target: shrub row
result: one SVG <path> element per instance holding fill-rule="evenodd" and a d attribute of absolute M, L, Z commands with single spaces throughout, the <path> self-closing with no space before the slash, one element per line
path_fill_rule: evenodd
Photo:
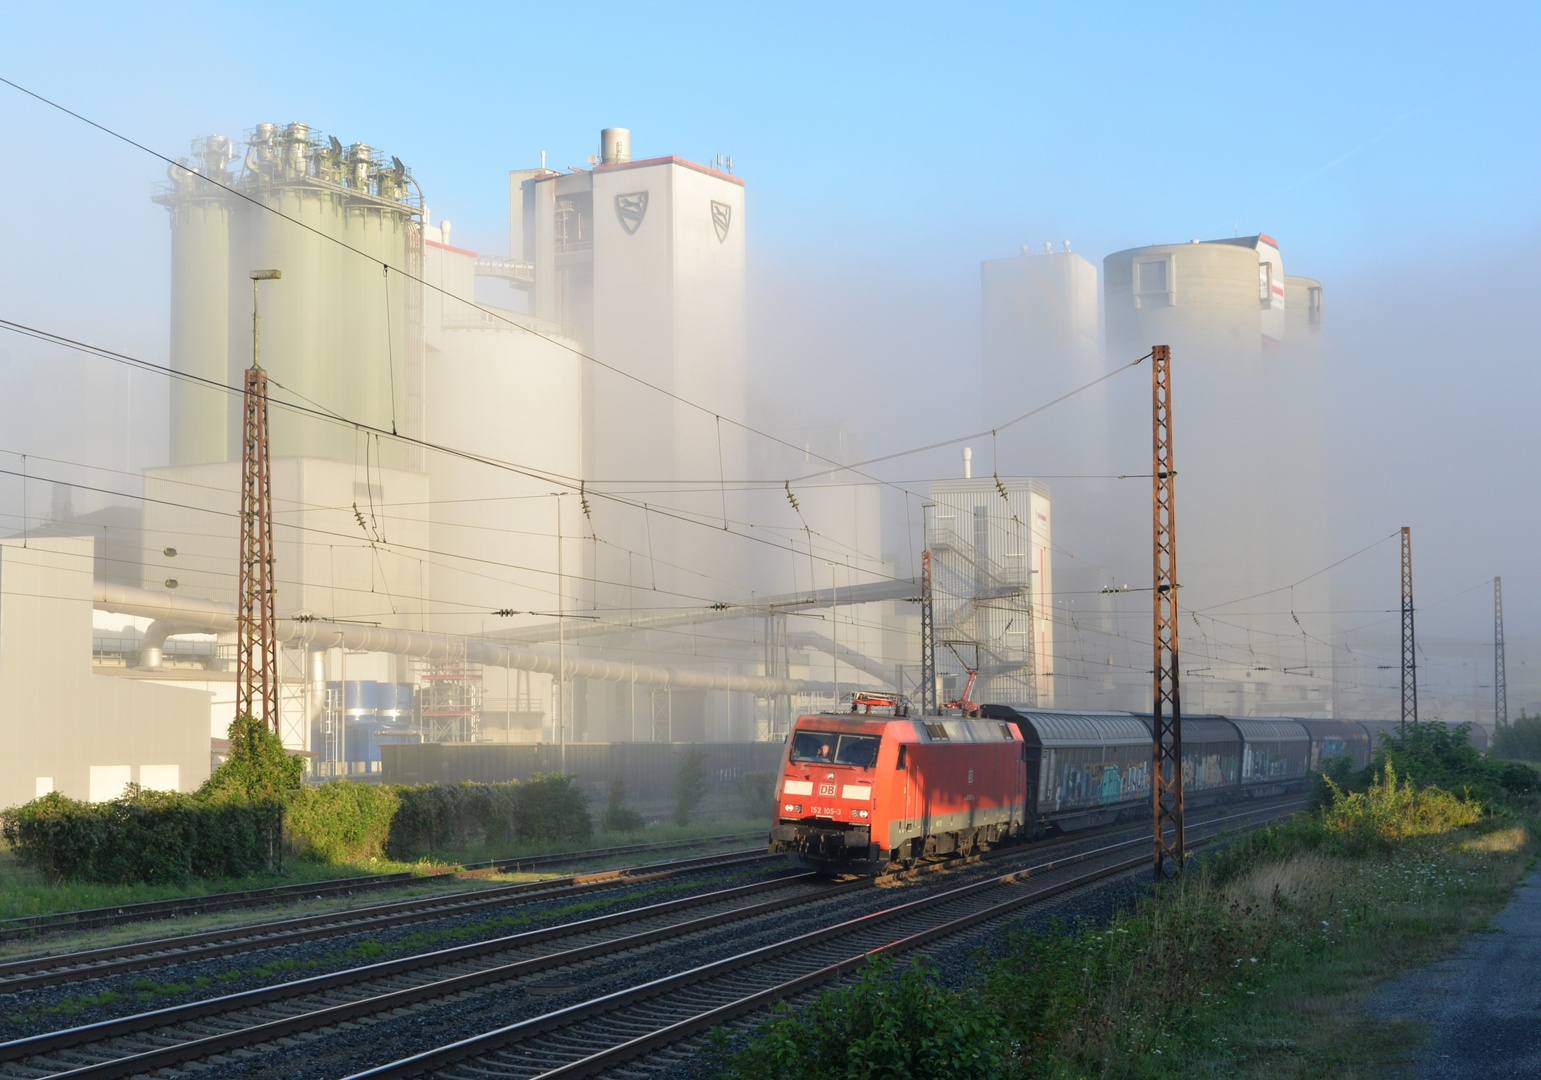
<path fill-rule="evenodd" d="M 565 775 L 538 775 L 527 783 L 436 785 L 368 785 L 342 779 L 292 792 L 287 797 L 286 832 L 290 848 L 302 857 L 331 862 L 365 861 L 378 858 L 410 859 L 434 851 L 505 842 L 514 839 L 534 841 L 582 841 L 593 833 L 585 794 Z"/>
<path fill-rule="evenodd" d="M 194 794 L 141 791 L 132 784 L 118 800 L 88 804 L 54 793 L 0 812 L 0 832 L 21 861 L 54 882 L 65 879 L 106 883 L 180 882 L 190 878 L 240 877 L 279 869 L 285 847 L 304 857 L 330 862 L 366 861 L 384 856 L 405 860 L 428 852 L 511 840 L 582 841 L 593 833 L 585 794 L 566 775 L 538 775 L 528 783 L 398 786 L 368 785 L 339 780 L 316 787 L 301 787 L 303 762 L 285 752 L 275 733 L 260 721 L 243 716 L 229 727 L 232 754 Z"/>
<path fill-rule="evenodd" d="M 208 799 L 172 792 L 141 791 L 132 785 L 122 797 L 108 802 L 84 803 L 55 792 L 0 813 L 0 830 L 20 861 L 41 871 L 48 880 L 74 880 L 105 883 L 148 882 L 179 883 L 195 877 L 238 877 L 277 869 L 281 859 L 281 806 L 276 802 L 226 798 Z"/>

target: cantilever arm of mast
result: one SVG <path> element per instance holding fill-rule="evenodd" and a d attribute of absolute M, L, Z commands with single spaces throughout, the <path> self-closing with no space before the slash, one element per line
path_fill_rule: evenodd
<path fill-rule="evenodd" d="M 661 614 L 626 620 L 607 620 L 566 627 L 566 641 L 600 635 L 643 631 L 787 613 L 838 606 L 919 598 L 919 583 L 908 580 L 894 579 L 800 593 L 775 595 L 742 602 L 680 609 Z M 508 629 L 488 634 L 487 639 L 505 642 L 537 642 L 557 639 L 557 626 L 541 625 Z M 1004 594 L 1014 595 L 1017 590 L 1013 589 Z"/>

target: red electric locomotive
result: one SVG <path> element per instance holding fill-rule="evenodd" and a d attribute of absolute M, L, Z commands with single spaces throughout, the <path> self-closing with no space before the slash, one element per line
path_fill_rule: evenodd
<path fill-rule="evenodd" d="M 1023 835 L 1029 814 L 1021 737 L 1013 726 L 1000 721 L 946 717 L 902 717 L 844 714 L 818 714 L 799 717 L 787 741 L 769 850 L 786 853 L 798 864 L 820 870 L 868 872 L 894 861 L 907 861 L 926 854 L 967 853 L 976 847 Z"/>

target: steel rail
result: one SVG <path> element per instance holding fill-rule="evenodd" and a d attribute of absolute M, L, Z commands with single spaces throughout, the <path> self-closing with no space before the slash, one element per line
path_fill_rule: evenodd
<path fill-rule="evenodd" d="M 536 902 L 582 894 L 619 885 L 648 883 L 681 874 L 774 860 L 778 857 L 760 851 L 742 850 L 639 866 L 407 900 L 236 927 L 223 927 L 194 933 L 57 954 L 51 954 L 0 963 L 0 995 L 110 975 L 271 948 L 434 919 L 447 918 L 517 902 Z"/>
<path fill-rule="evenodd" d="M 1137 855 L 905 933 L 896 938 L 886 934 L 874 946 L 744 993 L 743 979 L 733 980 L 740 971 L 751 967 L 750 980 L 769 971 L 768 964 L 787 962 L 805 967 L 820 946 L 849 937 L 859 938 L 887 924 L 965 901 L 1023 880 L 1150 843 L 1149 837 L 1137 837 L 914 900 L 526 1020 L 348 1076 L 347 1080 L 385 1080 L 420 1075 L 473 1057 L 479 1060 L 474 1072 L 477 1077 L 504 1075 L 550 1079 L 584 1076 L 840 974 L 881 953 L 911 948 L 1110 876 L 1149 865 L 1149 854 Z M 532 1037 L 604 1015 L 609 1036 L 625 1028 L 622 1019 L 607 1015 L 617 1009 L 671 992 L 674 1003 L 702 994 L 694 987 L 712 981 L 726 983 L 731 996 L 683 1019 L 546 1069 L 533 1052 L 521 1062 L 507 1062 L 504 1048 Z M 1279 810 L 1269 806 L 1193 825 L 1204 828 Z M 1204 838 L 1208 843 L 1226 834 L 1226 830 Z M 655 1022 L 660 1006 L 644 1025 Z"/>
<path fill-rule="evenodd" d="M 109 1080 L 334 1024 L 613 953 L 636 948 L 808 902 L 814 902 L 873 886 L 870 878 L 817 888 L 800 895 L 778 897 L 635 933 L 464 973 L 296 1014 L 89 1065 L 55 1075 Z M 550 941 L 571 938 L 631 922 L 644 921 L 687 909 L 778 891 L 813 881 L 819 875 L 811 873 L 751 884 L 575 922 L 412 956 L 40 1035 L 0 1044 L 0 1062 L 19 1061 L 131 1034 L 145 1032 L 431 968 L 455 964 Z"/>
<path fill-rule="evenodd" d="M 755 917 L 798 904 L 823 900 L 874 885 L 874 879 L 861 879 L 796 896 L 773 899 L 642 932 L 517 961 L 362 998 L 81 1067 L 56 1075 L 104 1080 L 166 1066 L 390 1010 L 618 952 L 647 947 L 664 940 Z M 193 1022 L 208 1016 L 324 992 L 339 987 L 468 960 L 558 938 L 571 937 L 627 922 L 641 921 L 686 908 L 786 888 L 815 875 L 801 875 L 729 889 L 485 942 L 480 942 L 270 987 L 20 1040 L 0 1046 L 0 1061 L 43 1057 L 49 1053 L 138 1032 Z M 1075 862 L 1094 853 L 1085 853 L 1017 872 L 1028 873 Z M 1108 851 L 1147 841 L 1139 837 L 1099 851 Z M 991 855 L 1024 854 L 1021 848 L 1005 848 Z M 1260 807 L 1235 817 L 1249 817 L 1276 808 Z"/>
<path fill-rule="evenodd" d="M 708 837 L 491 860 L 426 874 L 413 871 L 327 880 L 95 908 L 0 919 L 0 941 L 50 931 L 79 929 L 196 914 L 235 907 L 254 906 L 291 899 L 305 899 L 333 893 L 360 891 L 459 877 L 468 877 L 500 872 L 512 872 L 538 865 L 574 863 L 651 850 L 659 851 L 746 839 L 751 834 L 722 834 Z"/>

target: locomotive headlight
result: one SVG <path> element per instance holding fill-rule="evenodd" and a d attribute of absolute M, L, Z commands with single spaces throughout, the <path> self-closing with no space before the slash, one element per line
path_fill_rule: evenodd
<path fill-rule="evenodd" d="M 788 803 L 784 805 L 784 811 L 792 813 L 801 813 L 802 809 L 801 804 Z"/>
<path fill-rule="evenodd" d="M 857 809 L 852 811 L 852 816 L 857 818 L 864 819 L 868 818 L 869 812 L 866 810 Z"/>

